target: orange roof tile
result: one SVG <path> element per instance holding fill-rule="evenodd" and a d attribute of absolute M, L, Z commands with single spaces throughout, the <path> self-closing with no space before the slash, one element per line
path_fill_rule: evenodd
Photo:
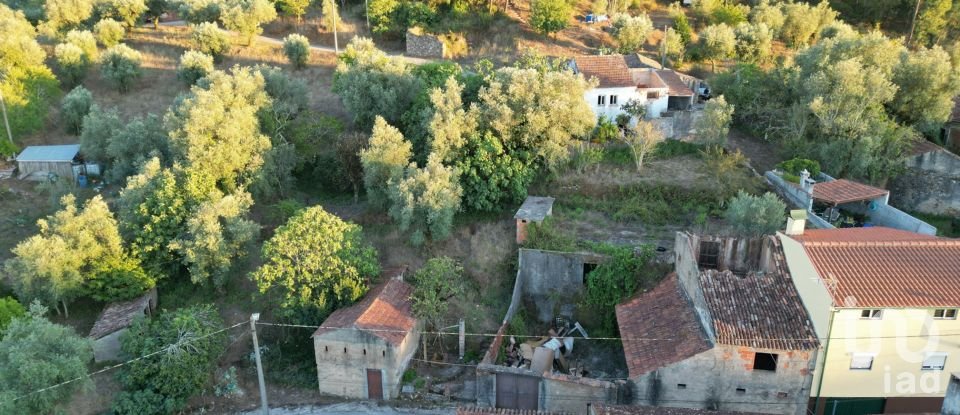
<path fill-rule="evenodd" d="M 960 258 L 960 240 L 940 238 L 880 227 L 866 228 L 850 228 L 806 231 L 804 235 L 790 236 L 802 244 L 820 277 L 825 279 L 837 306 L 854 308 L 877 307 L 960 307 Z"/>
<path fill-rule="evenodd" d="M 676 273 L 671 273 L 656 287 L 616 306 L 615 311 L 621 335 L 628 370 L 631 377 L 635 377 L 706 351 L 712 347 L 691 304 L 682 291 Z"/>
<path fill-rule="evenodd" d="M 578 72 L 588 79 L 596 77 L 599 81 L 599 87 L 603 88 L 616 87 L 630 87 L 635 85 L 632 76 L 626 63 L 622 55 L 610 55 L 588 56 L 584 55 L 573 58 Z"/>
<path fill-rule="evenodd" d="M 390 270 L 384 273 L 390 278 L 373 288 L 361 301 L 349 307 L 340 309 L 331 314 L 315 332 L 312 336 L 318 336 L 335 330 L 339 328 L 355 328 L 368 331 L 372 335 L 379 337 L 391 344 L 399 345 L 410 331 L 414 328 L 416 321 L 411 311 L 410 295 L 413 287 L 399 279 L 390 276 L 402 275 L 403 271 Z"/>
<path fill-rule="evenodd" d="M 668 94 L 670 96 L 693 96 L 694 94 L 692 90 L 687 85 L 673 70 L 658 70 L 656 72 L 659 76 L 667 85 L 669 89 Z"/>
<path fill-rule="evenodd" d="M 869 200 L 884 196 L 889 193 L 887 190 L 844 179 L 837 179 L 837 180 L 826 182 L 820 182 L 813 185 L 813 198 L 822 201 L 833 204 L 839 204 Z"/>

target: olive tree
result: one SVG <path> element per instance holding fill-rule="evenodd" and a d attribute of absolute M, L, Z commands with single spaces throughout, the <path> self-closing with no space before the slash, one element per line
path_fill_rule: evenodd
<path fill-rule="evenodd" d="M 71 134 L 77 135 L 81 134 L 84 118 L 89 113 L 93 104 L 93 97 L 91 92 L 82 86 L 78 86 L 65 95 L 61 103 L 61 110 L 60 114 L 66 129 Z"/>
<path fill-rule="evenodd" d="M 705 143 L 722 145 L 726 143 L 728 133 L 734 110 L 734 106 L 728 103 L 722 95 L 707 102 L 705 106 L 701 117 L 694 122 L 694 133 L 698 140 Z"/>
<path fill-rule="evenodd" d="M 427 330 L 436 331 L 441 329 L 451 304 L 462 303 L 465 290 L 463 274 L 463 267 L 454 259 L 444 256 L 429 259 L 421 268 L 414 273 L 412 280 L 413 290 L 410 296 L 411 308 L 415 316 L 425 322 Z M 424 347 L 426 348 L 426 336 L 423 336 Z M 424 349 L 424 355 L 429 355 Z"/>
<path fill-rule="evenodd" d="M 297 69 L 302 69 L 306 66 L 310 56 L 310 47 L 309 40 L 304 36 L 297 34 L 292 34 L 283 39 L 283 49 L 285 54 L 292 65 Z"/>
<path fill-rule="evenodd" d="M 333 91 L 340 96 L 342 103 L 353 116 L 354 122 L 359 129 L 364 130 L 371 127 L 376 116 L 380 116 L 393 125 L 400 125 L 404 113 L 410 108 L 421 89 L 420 81 L 412 74 L 409 67 L 403 60 L 389 56 L 377 49 L 372 40 L 360 37 L 356 37 L 348 44 L 340 58 L 333 82 Z"/>
<path fill-rule="evenodd" d="M 301 23 L 302 17 L 306 12 L 312 0 L 279 0 L 278 3 L 281 11 L 288 15 L 296 17 L 298 23 Z"/>
<path fill-rule="evenodd" d="M 122 22 L 125 27 L 132 28 L 136 25 L 139 20 L 140 16 L 144 14 L 149 8 L 144 0 L 100 0 L 98 6 L 101 16 Z"/>
<path fill-rule="evenodd" d="M 735 32 L 736 41 L 735 48 L 737 57 L 740 61 L 752 63 L 764 63 L 769 60 L 772 49 L 773 36 L 770 30 L 765 23 L 752 24 L 746 23 L 742 23 L 736 27 Z"/>
<path fill-rule="evenodd" d="M 617 43 L 619 52 L 625 54 L 635 53 L 641 49 L 647 38 L 653 30 L 653 24 L 650 18 L 645 14 L 641 14 L 636 16 L 632 16 L 625 14 L 619 14 L 613 18 L 611 26 L 613 30 L 613 37 Z"/>
<path fill-rule="evenodd" d="M 622 139 L 631 150 L 638 173 L 641 171 L 645 157 L 656 147 L 656 145 L 664 140 L 663 133 L 651 123 L 646 121 L 638 120 L 637 124 L 629 131 L 622 135 Z"/>
<path fill-rule="evenodd" d="M 93 33 L 87 30 L 70 30 L 65 37 L 65 43 L 72 44 L 80 48 L 91 62 L 96 61 L 98 57 L 98 51 L 96 38 Z"/>
<path fill-rule="evenodd" d="M 46 0 L 43 7 L 46 24 L 51 30 L 58 31 L 80 27 L 93 14 L 94 4 L 93 0 Z"/>
<path fill-rule="evenodd" d="M 736 233 L 742 236 L 753 237 L 773 234 L 784 225 L 786 204 L 778 198 L 775 194 L 768 192 L 761 196 L 754 196 L 740 190 L 736 196 L 729 200 L 724 217 L 733 228 Z"/>
<path fill-rule="evenodd" d="M 121 23 L 110 18 L 104 18 L 95 24 L 94 29 L 94 35 L 101 45 L 107 48 L 113 47 L 121 42 L 125 35 L 125 31 Z"/>
<path fill-rule="evenodd" d="M 71 43 L 59 43 L 54 50 L 54 56 L 57 63 L 58 71 L 61 78 L 67 86 L 72 86 L 79 85 L 86 76 L 89 70 L 91 63 L 90 59 L 81 48 Z"/>
<path fill-rule="evenodd" d="M 221 30 L 216 22 L 204 22 L 191 26 L 191 39 L 196 49 L 201 52 L 209 55 L 213 57 L 215 61 L 219 61 L 223 55 L 229 48 L 229 41 L 225 32 Z"/>
<path fill-rule="evenodd" d="M 715 73 L 717 62 L 734 57 L 736 50 L 736 37 L 733 29 L 728 25 L 721 23 L 721 24 L 706 26 L 699 34 L 698 49 L 701 59 L 711 60 L 712 70 Z"/>
<path fill-rule="evenodd" d="M 531 2 L 530 21 L 530 25 L 537 31 L 547 35 L 554 34 L 568 26 L 573 15 L 573 9 L 571 3 L 566 0 L 534 0 Z"/>
<path fill-rule="evenodd" d="M 100 60 L 101 70 L 101 74 L 103 78 L 115 84 L 119 92 L 123 93 L 128 92 L 132 83 L 142 75 L 141 68 L 141 54 L 137 51 L 128 47 L 124 44 L 119 44 L 106 50 Z"/>
<path fill-rule="evenodd" d="M 277 16 L 274 4 L 268 0 L 226 0 L 226 6 L 222 11 L 220 18 L 226 29 L 238 32 L 244 37 L 246 46 L 252 43 L 253 37 L 262 33 L 262 25 L 276 19 Z"/>
<path fill-rule="evenodd" d="M 435 241 L 446 239 L 452 230 L 454 214 L 459 210 L 462 190 L 458 181 L 458 174 L 455 169 L 443 165 L 438 156 L 432 155 L 424 168 L 417 168 L 416 163 L 411 163 L 403 178 L 389 183 L 388 196 L 391 202 L 389 213 L 403 232 L 411 230 L 411 240 L 414 245 L 421 245 L 428 239 Z"/>
<path fill-rule="evenodd" d="M 383 118 L 378 116 L 375 121 L 368 147 L 360 151 L 360 159 L 363 166 L 364 176 L 364 184 L 369 200 L 375 205 L 386 206 L 389 199 L 389 183 L 398 181 L 403 178 L 404 170 L 412 156 L 412 146 L 410 142 L 405 140 L 401 132 L 387 123 Z"/>
<path fill-rule="evenodd" d="M 59 85 L 54 75 L 45 64 L 47 55 L 36 40 L 37 31 L 26 18 L 23 12 L 13 10 L 4 4 L 0 4 L 0 66 L 2 74 L 0 78 L 0 88 L 6 107 L 10 128 L 13 135 L 18 136 L 31 133 L 43 127 L 47 121 L 47 113 L 52 102 L 59 93 Z"/>
<path fill-rule="evenodd" d="M 960 94 L 960 67 L 952 65 L 949 54 L 937 45 L 929 49 L 921 47 L 914 51 L 909 52 L 905 51 L 901 52 L 900 63 L 893 68 L 892 81 L 898 88 L 899 92 L 894 95 L 890 106 L 898 117 L 906 123 L 917 126 L 919 131 L 936 134 L 941 126 L 949 117 L 952 106 L 953 98 Z"/>
<path fill-rule="evenodd" d="M 194 85 L 198 80 L 207 76 L 214 70 L 214 59 L 212 56 L 202 52 L 192 50 L 188 50 L 181 56 L 179 64 L 177 68 L 177 77 L 182 81 L 188 85 Z"/>
<path fill-rule="evenodd" d="M 223 0 L 171 0 L 171 6 L 176 10 L 178 15 L 188 22 L 194 25 L 203 23 L 214 22 L 220 18 L 224 4 Z"/>
<path fill-rule="evenodd" d="M 101 163 L 108 171 L 110 168 L 110 159 L 107 155 L 107 148 L 113 135 L 124 126 L 116 109 L 112 108 L 104 110 L 92 103 L 86 114 L 82 120 L 80 138 L 81 151 L 88 159 Z"/>

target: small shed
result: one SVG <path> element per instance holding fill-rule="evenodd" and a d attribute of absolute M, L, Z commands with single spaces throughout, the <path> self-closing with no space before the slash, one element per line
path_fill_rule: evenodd
<path fill-rule="evenodd" d="M 410 296 L 413 290 L 412 286 L 403 281 L 404 268 L 384 270 L 381 276 L 383 282 L 374 287 L 361 301 L 349 307 L 340 309 L 331 314 L 313 334 L 319 389 L 323 393 L 350 398 L 379 400 L 395 398 L 399 395 L 402 377 L 416 351 L 420 337 L 420 325 L 412 313 Z"/>
<path fill-rule="evenodd" d="M 541 223 L 548 216 L 552 216 L 552 207 L 555 199 L 551 197 L 528 196 L 515 215 L 516 223 L 516 241 L 519 245 L 524 242 L 527 236 L 526 227 L 528 223 Z"/>
<path fill-rule="evenodd" d="M 120 351 L 120 337 L 138 317 L 150 316 L 156 307 L 157 297 L 157 292 L 155 287 L 141 296 L 128 301 L 111 303 L 103 311 L 95 323 L 88 337 L 94 342 L 94 362 L 110 361 L 119 359 Z"/>
<path fill-rule="evenodd" d="M 77 174 L 74 166 L 82 165 L 79 158 L 80 144 L 63 145 L 28 146 L 16 158 L 20 179 L 37 180 L 45 180 L 52 175 L 66 178 L 75 179 Z"/>

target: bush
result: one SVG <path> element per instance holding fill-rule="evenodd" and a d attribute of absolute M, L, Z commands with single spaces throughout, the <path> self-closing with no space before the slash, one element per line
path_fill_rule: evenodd
<path fill-rule="evenodd" d="M 593 132 L 592 141 L 597 143 L 602 144 L 618 139 L 620 134 L 618 126 L 603 114 L 598 120 L 597 124 Z"/>
<path fill-rule="evenodd" d="M 101 58 L 100 62 L 101 66 L 101 73 L 103 78 L 114 83 L 117 87 L 119 92 L 123 93 L 127 92 L 133 81 L 142 75 L 140 67 L 141 63 L 141 54 L 135 50 L 123 44 L 119 44 L 107 50 Z"/>
<path fill-rule="evenodd" d="M 68 93 L 63 99 L 61 105 L 61 118 L 68 132 L 75 135 L 79 135 L 82 130 L 83 120 L 85 116 L 89 113 L 93 102 L 93 97 L 91 92 L 82 86 L 78 86 Z"/>
<path fill-rule="evenodd" d="M 15 299 L 8 296 L 9 297 L 0 298 L 0 335 L 6 329 L 12 320 L 23 316 L 27 313 L 22 305 Z"/>
<path fill-rule="evenodd" d="M 193 85 L 200 79 L 205 77 L 214 70 L 214 57 L 199 51 L 188 50 L 181 56 L 179 64 L 177 68 L 177 78 L 189 85 Z"/>
<path fill-rule="evenodd" d="M 308 39 L 304 36 L 297 34 L 292 34 L 283 39 L 283 49 L 285 54 L 290 62 L 295 68 L 300 69 L 306 67 L 308 61 L 310 56 L 310 45 Z"/>
<path fill-rule="evenodd" d="M 798 158 L 795 158 L 783 161 L 777 164 L 775 167 L 790 175 L 798 177 L 803 170 L 807 170 L 810 174 L 811 177 L 817 177 L 821 172 L 821 168 L 819 162 L 813 160 Z"/>
<path fill-rule="evenodd" d="M 775 194 L 768 192 L 761 196 L 754 196 L 740 190 L 737 195 L 730 200 L 724 216 L 738 235 L 751 237 L 774 234 L 784 224 L 786 205 Z"/>
<path fill-rule="evenodd" d="M 4 158 L 11 157 L 15 156 L 20 150 L 18 146 L 6 139 L 0 139 L 0 158 Z"/>
<path fill-rule="evenodd" d="M 225 32 L 221 30 L 216 22 L 205 22 L 192 26 L 191 38 L 197 50 L 212 56 L 216 62 L 220 61 L 223 55 L 229 49 L 229 41 Z"/>
<path fill-rule="evenodd" d="M 123 40 L 125 33 L 124 29 L 121 23 L 109 18 L 101 20 L 94 25 L 94 35 L 101 45 L 107 48 L 115 46 Z"/>
<path fill-rule="evenodd" d="M 71 43 L 61 43 L 56 46 L 54 50 L 54 54 L 58 67 L 58 71 L 65 84 L 69 86 L 79 85 L 86 76 L 90 66 L 90 61 L 87 54 L 85 54 L 81 48 Z"/>
<path fill-rule="evenodd" d="M 455 59 L 466 56 L 468 52 L 468 44 L 464 35 L 460 33 L 450 33 L 437 36 L 443 44 L 444 50 L 443 57 L 446 59 Z"/>
<path fill-rule="evenodd" d="M 670 139 L 672 140 L 664 140 L 656 145 L 653 155 L 657 158 L 668 158 L 686 155 L 694 155 L 700 153 L 704 146 L 688 142 Z"/>
<path fill-rule="evenodd" d="M 90 31 L 82 30 L 72 30 L 66 34 L 66 43 L 72 44 L 80 48 L 91 62 L 96 61 L 98 54 L 96 38 L 94 36 Z"/>
<path fill-rule="evenodd" d="M 125 301 L 138 297 L 155 286 L 156 280 L 149 276 L 136 261 L 126 260 L 122 261 L 109 261 L 101 265 L 102 269 L 94 273 L 86 283 L 85 290 L 90 297 L 98 301 L 106 302 Z"/>

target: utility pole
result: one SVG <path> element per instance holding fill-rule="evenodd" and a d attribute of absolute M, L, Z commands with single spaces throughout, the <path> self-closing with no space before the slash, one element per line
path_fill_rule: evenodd
<path fill-rule="evenodd" d="M 369 16 L 369 8 L 368 1 L 370 0 L 365 0 L 365 10 L 366 26 L 368 30 L 370 29 Z"/>
<path fill-rule="evenodd" d="M 908 35 L 907 44 L 912 46 L 912 38 L 914 34 L 916 21 L 921 4 L 922 0 L 916 0 L 915 10 L 913 16 L 911 23 L 910 33 Z"/>
<path fill-rule="evenodd" d="M 251 331 L 254 347 L 256 367 L 258 375 L 259 389 L 261 401 L 261 407 L 262 415 L 269 415 L 269 407 L 268 407 L 264 377 L 256 329 L 256 323 L 259 319 L 260 315 L 259 313 L 253 313 L 250 317 L 250 323 Z"/>

